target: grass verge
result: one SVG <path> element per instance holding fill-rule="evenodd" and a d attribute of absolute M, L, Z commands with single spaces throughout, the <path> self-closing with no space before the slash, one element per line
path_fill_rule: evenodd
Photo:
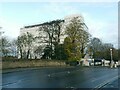
<path fill-rule="evenodd" d="M 2 62 L 2 70 L 7 69 L 20 68 L 28 68 L 41 67 L 58 67 L 59 66 L 60 67 L 67 66 L 65 63 L 65 61 L 53 60 L 23 60 L 9 61 L 11 60 L 7 61 L 8 60 Z"/>

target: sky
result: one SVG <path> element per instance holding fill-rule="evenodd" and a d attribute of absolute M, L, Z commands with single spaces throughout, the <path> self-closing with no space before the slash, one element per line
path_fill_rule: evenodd
<path fill-rule="evenodd" d="M 75 14 L 81 14 L 84 18 L 85 22 L 89 29 L 90 34 L 94 37 L 100 38 L 104 43 L 112 43 L 117 49 L 118 45 L 118 3 L 116 2 L 1 2 L 0 5 L 0 27 L 2 27 L 2 29 L 0 29 L 6 33 L 4 34 L 10 38 L 17 38 L 17 37 L 20 33 L 20 28 L 23 28 L 24 26 L 38 24 L 45 22 L 54 20 L 59 19 L 63 19 L 67 16 Z"/>

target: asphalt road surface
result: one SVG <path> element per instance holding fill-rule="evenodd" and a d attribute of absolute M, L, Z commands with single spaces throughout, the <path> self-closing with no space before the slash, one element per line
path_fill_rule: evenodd
<path fill-rule="evenodd" d="M 2 76 L 2 86 L 1 84 L 2 88 L 111 88 L 111 83 L 113 83 L 116 85 L 112 85 L 112 88 L 119 88 L 118 78 L 119 74 L 118 72 L 118 68 L 115 68 L 111 69 L 108 67 L 82 67 L 76 66 L 78 67 L 74 67 L 68 68 L 64 67 L 60 68 L 61 67 L 50 67 L 46 68 L 40 67 L 42 68 L 23 69 L 14 70 L 10 72 L 3 73 Z"/>

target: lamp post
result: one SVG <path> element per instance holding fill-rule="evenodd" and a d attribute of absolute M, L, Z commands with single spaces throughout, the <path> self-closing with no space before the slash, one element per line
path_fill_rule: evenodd
<path fill-rule="evenodd" d="M 113 60 L 112 53 L 112 49 L 110 49 L 111 58 L 111 62 L 110 66 L 112 69 L 113 65 Z"/>

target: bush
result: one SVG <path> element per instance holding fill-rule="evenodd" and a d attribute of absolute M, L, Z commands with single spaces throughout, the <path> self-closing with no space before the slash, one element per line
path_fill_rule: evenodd
<path fill-rule="evenodd" d="M 2 61 L 14 61 L 18 60 L 17 57 L 11 56 L 5 56 L 7 57 L 2 57 Z"/>
<path fill-rule="evenodd" d="M 78 65 L 77 61 L 70 61 L 70 66 L 77 66 Z"/>
<path fill-rule="evenodd" d="M 67 64 L 65 65 L 76 66 L 80 63 L 79 62 L 75 60 L 73 61 L 68 61 L 64 62 Z"/>

